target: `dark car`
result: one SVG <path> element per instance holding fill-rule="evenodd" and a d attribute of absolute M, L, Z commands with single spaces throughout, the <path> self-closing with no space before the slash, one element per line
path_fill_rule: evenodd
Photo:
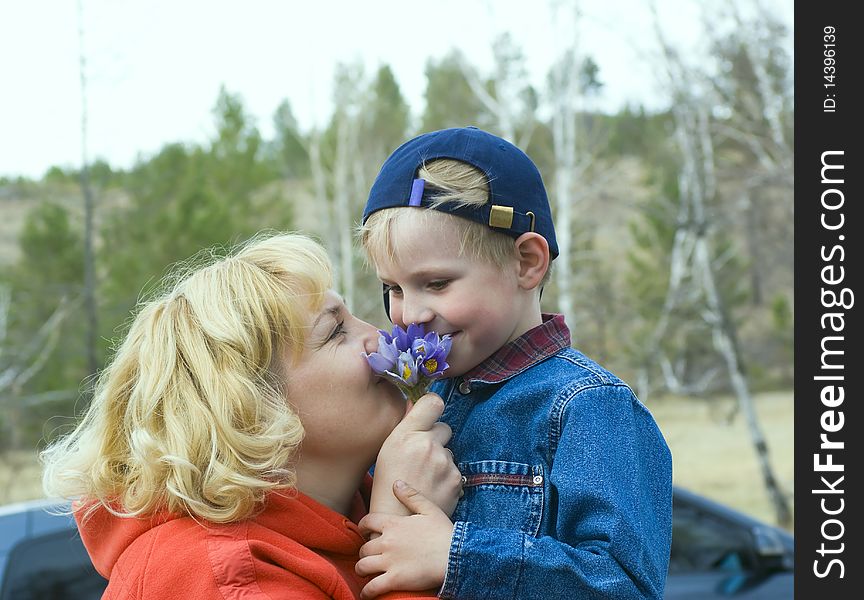
<path fill-rule="evenodd" d="M 0 600 L 44 600 L 53 599 L 99 600 L 108 582 L 95 571 L 78 534 L 72 516 L 56 514 L 69 506 L 46 500 L 37 500 L 0 507 Z"/>
<path fill-rule="evenodd" d="M 793 598 L 794 538 L 788 531 L 767 524 L 723 505 L 681 488 L 675 488 L 673 499 L 673 530 L 669 572 L 664 596 L 665 600 L 736 598 L 743 600 L 787 600 Z"/>
<path fill-rule="evenodd" d="M 793 597 L 793 537 L 789 533 L 683 489 L 677 487 L 674 492 L 673 517 L 673 541 L 665 600 L 728 598 L 752 600 L 786 600 Z M 0 507 L 0 600 L 29 600 L 56 599 L 97 600 L 108 583 L 93 569 L 70 516 L 55 514 L 65 506 L 43 500 Z"/>

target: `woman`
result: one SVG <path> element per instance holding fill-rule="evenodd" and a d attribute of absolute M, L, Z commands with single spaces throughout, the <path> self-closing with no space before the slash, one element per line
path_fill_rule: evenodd
<path fill-rule="evenodd" d="M 140 307 L 122 344 L 99 379 L 91 405 L 78 428 L 43 451 L 45 490 L 51 495 L 78 499 L 73 508 L 82 538 L 98 571 L 110 580 L 104 598 L 272 598 L 357 598 L 366 580 L 353 571 L 363 539 L 355 523 L 367 512 L 371 482 L 367 472 L 376 459 L 389 476 L 378 484 L 376 510 L 382 510 L 394 479 L 408 479 L 446 512 L 452 512 L 459 489 L 459 474 L 442 445 L 450 436 L 449 428 L 434 423 L 442 407 L 430 395 L 404 419 L 407 404 L 396 388 L 374 377 L 362 354 L 376 350 L 377 330 L 353 316 L 331 289 L 330 263 L 321 246 L 299 233 L 257 237 L 224 258 L 213 258 L 168 280 L 164 294 Z M 388 452 L 377 454 L 392 431 Z"/>

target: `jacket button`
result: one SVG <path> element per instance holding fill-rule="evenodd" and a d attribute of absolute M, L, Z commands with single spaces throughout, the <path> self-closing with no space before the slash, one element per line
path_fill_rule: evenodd
<path fill-rule="evenodd" d="M 471 391 L 471 387 L 469 382 L 467 381 L 462 381 L 459 385 L 459 392 L 464 395 L 468 395 Z"/>
<path fill-rule="evenodd" d="M 534 485 L 539 485 L 543 483 L 543 477 L 539 475 L 537 475 L 533 477 L 533 481 Z"/>

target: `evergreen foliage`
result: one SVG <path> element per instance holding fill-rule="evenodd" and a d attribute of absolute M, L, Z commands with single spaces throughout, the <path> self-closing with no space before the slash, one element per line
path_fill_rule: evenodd
<path fill-rule="evenodd" d="M 275 110 L 273 139 L 263 139 L 239 96 L 222 88 L 215 103 L 213 135 L 206 144 L 172 143 L 123 172 L 100 160 L 88 166 L 91 182 L 97 192 L 97 290 L 103 361 L 144 291 L 151 289 L 171 265 L 213 245 L 230 245 L 262 229 L 304 228 L 319 236 L 334 256 L 345 250 L 333 208 L 340 194 L 351 225 L 359 220 L 366 193 L 383 159 L 406 138 L 428 130 L 473 124 L 497 132 L 497 118 L 479 98 L 466 76 L 477 74 L 460 54 L 455 51 L 426 63 L 425 107 L 409 107 L 389 66 L 383 64 L 369 78 L 358 65 L 344 65 L 337 71 L 333 117 L 322 131 L 302 131 L 287 99 Z M 680 158 L 675 154 L 671 113 L 628 106 L 613 115 L 584 109 L 579 113 L 580 149 L 593 157 L 576 182 L 572 263 L 578 273 L 574 314 L 566 316 L 580 348 L 631 381 L 642 371 L 659 369 L 654 356 L 646 350 L 665 301 L 676 222 Z M 761 166 L 750 142 L 732 134 L 747 127 L 763 140 L 772 137 L 771 124 L 754 118 L 756 76 L 744 37 L 732 35 L 717 40 L 714 89 L 722 104 L 714 114 L 719 192 L 710 205 L 720 288 L 732 319 L 742 324 L 740 343 L 762 387 L 791 385 L 791 284 L 789 183 Z M 20 235 L 18 261 L 0 274 L 0 285 L 10 289 L 12 305 L 4 348 L 23 347 L 65 298 L 71 307 L 62 324 L 62 338 L 43 369 L 18 394 L 34 396 L 60 390 L 68 395 L 39 409 L 54 414 L 71 414 L 84 377 L 84 321 L 80 304 L 83 282 L 83 225 L 76 199 L 79 172 L 52 166 L 40 181 L 0 179 L 0 190 L 27 198 L 32 207 Z M 555 154 L 543 93 L 518 80 L 523 58 L 511 39 L 496 43 L 496 73 L 478 78 L 489 98 L 500 101 L 516 89 L 513 124 L 553 194 Z M 661 346 L 695 378 L 715 362 L 697 304 L 684 302 Z M 355 313 L 379 326 L 385 325 L 378 282 L 355 250 L 339 268 L 350 267 L 356 290 Z M 774 44 L 767 48 L 771 88 L 780 98 L 778 121 L 791 140 L 791 95 L 785 80 L 790 66 Z M 603 80 L 595 62 L 588 57 L 575 72 L 586 95 L 600 90 Z M 763 181 L 749 192 L 758 213 L 743 214 L 736 203 L 741 181 Z M 748 218 L 760 218 L 762 237 L 747 239 L 744 226 Z M 547 310 L 557 309 L 554 282 L 542 297 Z M 709 391 L 722 391 L 728 382 L 720 381 Z M 30 428 L 31 441 L 46 433 Z"/>

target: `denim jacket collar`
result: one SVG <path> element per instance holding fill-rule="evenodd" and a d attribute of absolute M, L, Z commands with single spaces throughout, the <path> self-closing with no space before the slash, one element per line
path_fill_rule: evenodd
<path fill-rule="evenodd" d="M 500 383 L 518 374 L 532 366 L 554 355 L 571 344 L 571 337 L 563 315 L 542 313 L 542 324 L 530 330 L 511 342 L 505 345 L 476 367 L 464 374 L 463 381 L 487 383 Z"/>

